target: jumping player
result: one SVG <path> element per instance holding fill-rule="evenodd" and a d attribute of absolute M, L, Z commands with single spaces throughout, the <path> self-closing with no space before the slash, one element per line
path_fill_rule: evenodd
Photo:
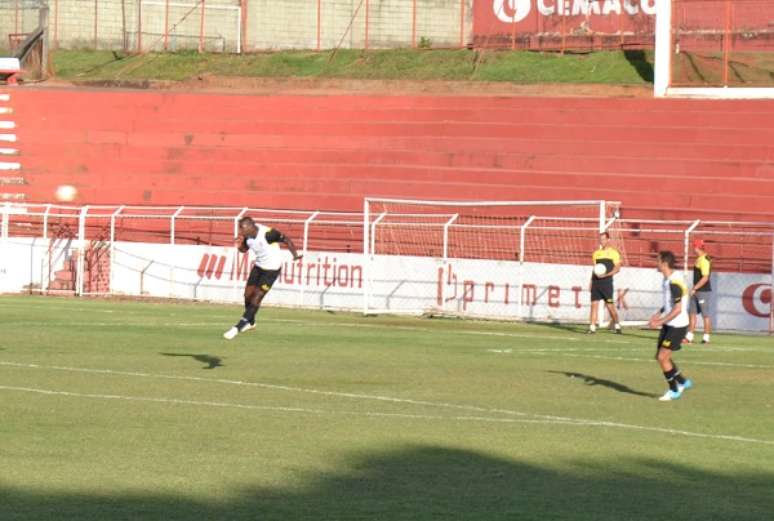
<path fill-rule="evenodd" d="M 669 387 L 665 394 L 658 399 L 662 401 L 670 401 L 679 399 L 684 391 L 693 387 L 693 382 L 683 376 L 678 368 L 671 360 L 672 353 L 681 349 L 681 344 L 686 333 L 688 322 L 687 304 L 688 298 L 687 288 L 679 272 L 675 271 L 676 258 L 671 251 L 661 251 L 658 255 L 657 268 L 664 278 L 662 285 L 662 295 L 663 304 L 661 310 L 651 317 L 649 324 L 652 328 L 662 328 L 658 340 L 656 358 L 661 368 Z"/>
<path fill-rule="evenodd" d="M 600 246 L 592 255 L 593 266 L 601 262 L 606 268 L 606 274 L 597 276 L 593 271 L 590 283 L 591 304 L 590 323 L 587 333 L 591 334 L 596 333 L 599 308 L 599 302 L 603 301 L 613 321 L 616 333 L 621 334 L 622 330 L 614 303 L 614 292 L 613 277 L 621 270 L 621 260 L 620 253 L 610 245 L 610 234 L 606 231 L 600 234 Z"/>
<path fill-rule="evenodd" d="M 704 241 L 700 239 L 696 239 L 693 243 L 694 250 L 697 256 L 694 267 L 693 274 L 693 286 L 690 292 L 689 319 L 689 325 L 688 332 L 685 339 L 685 343 L 692 343 L 696 326 L 697 315 L 701 313 L 703 320 L 704 332 L 702 342 L 704 345 L 710 343 L 710 335 L 712 327 L 712 322 L 710 314 L 710 310 L 712 303 L 712 289 L 711 284 L 712 258 L 707 254 Z"/>
<path fill-rule="evenodd" d="M 284 243 L 292 254 L 295 261 L 302 257 L 298 253 L 292 240 L 277 230 L 256 223 L 251 217 L 247 216 L 240 219 L 239 224 L 240 237 L 235 239 L 235 244 L 241 253 L 250 250 L 255 254 L 255 262 L 250 274 L 244 291 L 245 307 L 245 312 L 237 324 L 224 333 L 224 338 L 228 340 L 235 338 L 238 334 L 255 328 L 255 316 L 263 299 L 269 291 L 279 275 L 282 263 L 282 255 L 279 243 Z"/>

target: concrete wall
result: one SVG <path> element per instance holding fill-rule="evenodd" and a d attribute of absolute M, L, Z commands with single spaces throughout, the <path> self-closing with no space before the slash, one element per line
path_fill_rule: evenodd
<path fill-rule="evenodd" d="M 340 45 L 344 48 L 385 48 L 408 47 L 425 36 L 434 47 L 456 47 L 469 42 L 472 29 L 473 0 L 416 0 L 416 16 L 413 11 L 414 1 L 407 0 L 246 0 L 244 26 L 247 40 L 241 43 L 242 50 L 297 49 L 331 49 Z M 139 33 L 143 50 L 163 50 L 165 24 L 168 28 L 167 48 L 173 50 L 198 48 L 202 8 L 193 0 L 171 0 L 168 14 L 164 0 L 50 0 L 52 45 L 67 48 L 137 49 Z M 205 0 L 205 47 L 212 51 L 236 52 L 238 43 L 240 22 L 240 0 Z M 95 30 L 95 10 L 98 19 Z"/>

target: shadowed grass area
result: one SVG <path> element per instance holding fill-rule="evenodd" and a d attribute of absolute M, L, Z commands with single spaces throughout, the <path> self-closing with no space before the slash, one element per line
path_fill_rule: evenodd
<path fill-rule="evenodd" d="M 57 77 L 70 80 L 185 80 L 203 74 L 246 77 L 289 77 L 409 80 L 497 81 L 521 83 L 588 83 L 634 85 L 645 85 L 653 80 L 640 72 L 651 67 L 652 56 L 650 52 L 637 55 L 616 51 L 575 54 L 540 53 L 520 51 L 422 50 L 342 50 L 331 52 L 290 51 L 236 55 L 187 52 L 159 54 L 130 55 L 109 51 L 81 51 L 59 50 L 52 55 Z"/>
<path fill-rule="evenodd" d="M 675 519 L 763 521 L 774 511 L 774 377 L 774 352 L 767 337 L 715 334 L 711 346 L 688 346 L 674 357 L 697 386 L 674 404 L 656 401 L 666 386 L 653 358 L 656 332 L 635 330 L 586 336 L 580 326 L 554 327 L 496 322 L 427 319 L 265 308 L 258 315 L 258 328 L 227 343 L 220 335 L 241 315 L 241 306 L 0 296 L 0 517 L 3 521 L 140 519 L 149 520 L 220 519 L 228 520 L 367 519 L 561 520 L 600 521 Z"/>

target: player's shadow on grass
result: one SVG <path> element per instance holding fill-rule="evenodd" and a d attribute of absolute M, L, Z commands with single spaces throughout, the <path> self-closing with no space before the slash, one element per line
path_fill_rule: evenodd
<path fill-rule="evenodd" d="M 601 386 L 622 393 L 652 398 L 656 398 L 660 395 L 635 390 L 623 384 L 605 379 L 601 379 L 593 376 L 575 372 L 555 371 L 547 371 L 548 373 L 564 375 L 569 378 L 582 380 L 585 385 L 592 386 Z"/>
<path fill-rule="evenodd" d="M 197 361 L 207 364 L 203 369 L 212 369 L 223 366 L 221 358 L 205 354 L 194 354 L 172 353 L 160 353 L 161 355 L 171 357 L 188 357 L 192 358 Z"/>
<path fill-rule="evenodd" d="M 617 338 L 624 340 L 627 338 L 635 338 L 652 339 L 655 343 L 656 339 L 656 334 L 647 330 L 636 327 L 623 327 L 623 333 L 619 336 L 614 334 L 614 331 L 606 325 L 599 328 L 595 335 L 588 335 L 589 342 L 597 338 L 602 338 L 607 335 L 611 335 Z M 564 331 L 566 332 L 585 335 L 588 330 L 588 325 L 568 324 L 559 322 L 543 323 L 539 323 L 535 322 L 534 325 Z"/>
<path fill-rule="evenodd" d="M 172 457 L 167 468 L 159 460 L 152 463 L 180 479 L 181 485 L 172 485 L 150 470 L 131 466 L 111 475 L 111 489 L 99 483 L 100 468 L 92 479 L 81 477 L 68 489 L 57 487 L 50 481 L 28 474 L 0 482 L 0 517 L 3 521 L 140 519 L 144 521 L 223 520 L 235 521 L 356 520 L 374 519 L 404 521 L 436 520 L 495 521 L 536 520 L 608 521 L 703 520 L 760 521 L 770 519 L 774 508 L 774 472 L 764 464 L 752 464 L 749 456 L 738 466 L 723 463 L 724 455 L 713 455 L 713 446 L 771 453 L 763 447 L 724 441 L 685 449 L 691 441 L 649 432 L 600 459 L 599 452 L 609 437 L 622 441 L 633 436 L 631 431 L 595 430 L 586 425 L 560 434 L 570 427 L 562 426 L 556 433 L 550 425 L 535 427 L 497 425 L 500 441 L 490 450 L 474 450 L 408 442 L 389 450 L 332 451 L 325 456 L 325 465 L 294 463 L 290 473 L 282 461 L 254 459 L 258 469 L 246 464 L 230 469 L 233 458 L 212 450 L 187 464 L 185 469 L 173 467 L 178 460 Z M 533 449 L 545 446 L 542 436 L 558 444 L 543 464 L 537 464 Z M 375 439 L 388 447 L 394 443 L 384 431 Z M 466 430 L 461 424 L 437 424 L 439 428 Z M 513 449 L 508 457 L 500 456 L 509 440 Z M 402 425 L 394 427 L 403 434 Z"/>

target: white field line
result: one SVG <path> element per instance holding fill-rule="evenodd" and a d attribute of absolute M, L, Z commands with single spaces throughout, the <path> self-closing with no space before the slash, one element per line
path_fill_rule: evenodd
<path fill-rule="evenodd" d="M 314 414 L 327 416 L 342 415 L 372 417 L 382 417 L 408 419 L 479 422 L 494 423 L 562 424 L 575 425 L 588 425 L 584 422 L 547 419 L 513 418 L 497 418 L 477 416 L 451 416 L 363 411 L 344 411 L 275 406 L 263 406 L 225 402 L 203 401 L 118 395 L 79 393 L 26 387 L 4 386 L 0 385 L 0 390 L 70 397 L 147 402 L 182 405 L 204 406 L 275 412 L 284 412 Z"/>
<path fill-rule="evenodd" d="M 0 134 L 0 141 L 7 142 L 16 142 L 17 138 L 16 134 Z"/>
<path fill-rule="evenodd" d="M 552 415 L 529 413 L 518 411 L 442 402 L 435 402 L 386 396 L 339 392 L 255 382 L 249 382 L 188 376 L 169 375 L 121 371 L 115 371 L 107 369 L 92 369 L 7 362 L 0 362 L 2 366 L 99 374 L 107 375 L 204 382 L 254 387 L 300 393 L 356 399 L 434 407 L 487 414 L 501 414 L 520 418 L 564 423 L 573 425 L 594 426 L 652 432 L 689 437 L 757 444 L 774 445 L 774 440 L 765 440 L 733 435 L 710 434 L 658 427 Z M 375 414 L 390 414 L 388 413 L 371 413 Z"/>
<path fill-rule="evenodd" d="M 14 121 L 0 120 L 0 129 L 12 129 L 16 128 L 15 122 Z"/>
<path fill-rule="evenodd" d="M 1 93 L 3 94 L 0 94 L 0 101 L 6 101 L 6 102 L 10 100 L 10 95 L 5 93 Z"/>

